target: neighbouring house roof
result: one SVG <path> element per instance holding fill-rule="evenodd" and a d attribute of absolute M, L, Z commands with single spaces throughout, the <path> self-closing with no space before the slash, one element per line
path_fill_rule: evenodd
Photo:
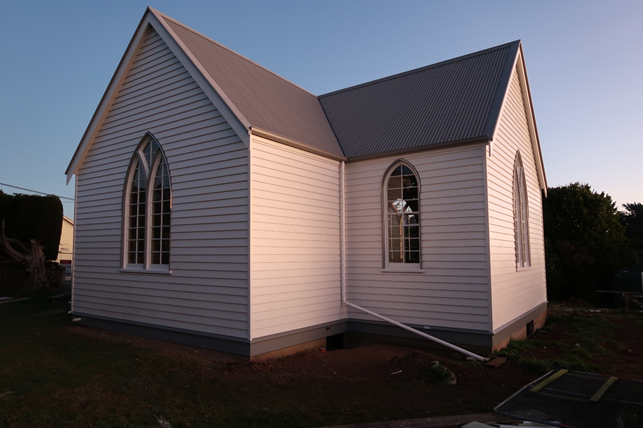
<path fill-rule="evenodd" d="M 500 46 L 323 95 L 319 97 L 321 103 L 345 154 L 348 158 L 485 138 L 492 141 L 504 97 L 518 53 L 520 42 L 516 41 Z"/>
<path fill-rule="evenodd" d="M 139 42 L 150 26 L 154 28 L 198 81 L 202 88 L 244 141 L 248 142 L 248 135 L 265 133 L 279 141 L 338 159 L 350 160 L 469 142 L 493 141 L 513 71 L 520 59 L 520 69 L 524 71 L 520 40 L 421 68 L 326 94 L 318 97 L 152 8 L 148 8 L 67 169 L 68 180 L 77 172 L 114 95 L 122 80 Z M 537 158 L 541 188 L 546 189 L 542 159 L 528 85 L 524 74 L 524 86 L 535 154 Z"/>

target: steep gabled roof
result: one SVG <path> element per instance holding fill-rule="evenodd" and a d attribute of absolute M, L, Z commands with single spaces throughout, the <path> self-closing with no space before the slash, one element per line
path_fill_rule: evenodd
<path fill-rule="evenodd" d="M 389 152 L 410 150 L 445 144 L 477 140 L 492 140 L 499 117 L 502 104 L 516 60 L 520 42 L 516 41 L 493 48 L 320 96 L 319 99 L 347 158 L 366 156 Z"/>
<path fill-rule="evenodd" d="M 522 54 L 518 41 L 323 95 L 317 97 L 283 78 L 155 10 L 148 7 L 66 171 L 68 182 L 79 169 L 133 60 L 138 45 L 149 27 L 153 27 L 244 142 L 249 145 L 249 134 L 264 136 L 336 159 L 350 160 L 476 141 L 488 142 L 493 140 L 513 70 Z M 530 109 L 528 117 L 542 188 L 547 188 L 524 63 L 520 62 L 521 77 Z"/>
<path fill-rule="evenodd" d="M 252 128 L 258 128 L 339 156 L 343 155 L 335 137 L 316 96 L 308 92 L 285 79 L 157 11 L 152 10 L 158 17 L 166 22 L 174 33 L 219 86 L 222 98 L 229 100 Z"/>

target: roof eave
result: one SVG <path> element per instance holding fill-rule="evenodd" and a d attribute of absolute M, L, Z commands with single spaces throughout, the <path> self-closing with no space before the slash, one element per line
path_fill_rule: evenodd
<path fill-rule="evenodd" d="M 530 89 L 524 57 L 521 45 L 520 52 L 520 66 L 518 70 L 524 83 L 524 94 L 527 98 L 528 103 L 527 104 L 528 109 L 527 115 L 528 123 L 537 170 L 541 189 L 544 193 L 544 196 L 547 197 L 547 188 L 548 188 L 542 153 L 535 116 Z"/>
<path fill-rule="evenodd" d="M 436 143 L 428 145 L 396 150 L 385 152 L 380 152 L 357 156 L 348 157 L 346 161 L 348 163 L 385 157 L 392 156 L 397 156 L 406 154 L 453 147 L 474 144 L 489 144 L 490 140 L 489 136 L 485 135 L 459 140 Z"/>
<path fill-rule="evenodd" d="M 299 141 L 288 138 L 263 129 L 252 126 L 250 129 L 250 134 L 256 136 L 264 138 L 293 147 L 331 159 L 339 161 L 347 161 L 347 157 L 318 148 L 312 146 Z"/>

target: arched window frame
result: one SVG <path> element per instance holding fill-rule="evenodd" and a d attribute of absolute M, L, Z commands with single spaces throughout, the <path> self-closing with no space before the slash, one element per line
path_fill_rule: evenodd
<path fill-rule="evenodd" d="M 513 204 L 514 222 L 515 244 L 515 250 L 516 270 L 528 269 L 531 265 L 530 254 L 529 229 L 529 218 L 528 197 L 524 169 L 519 149 L 516 154 L 513 172 Z"/>
<path fill-rule="evenodd" d="M 149 131 L 141 140 L 131 159 L 125 181 L 123 195 L 123 228 L 122 267 L 129 270 L 154 271 L 169 272 L 170 223 L 172 204 L 172 192 L 171 177 L 167 160 L 162 147 L 156 138 Z M 133 182 L 137 178 L 136 174 L 139 166 L 142 170 L 145 189 L 139 193 L 144 194 L 144 202 L 136 204 L 132 203 Z M 151 163 L 144 152 L 149 144 L 156 146 L 157 150 L 152 155 Z M 142 217 L 143 226 L 141 228 L 139 218 L 134 225 L 132 216 Z M 161 165 L 164 165 L 166 175 L 158 176 Z M 160 179 L 160 187 L 156 186 L 157 179 Z M 132 233 L 138 234 L 133 238 Z M 157 194 L 161 199 L 157 201 Z M 152 246 L 152 241 L 156 241 Z"/>
<path fill-rule="evenodd" d="M 382 185 L 383 244 L 383 268 L 398 271 L 420 271 L 422 262 L 421 216 L 420 217 L 421 205 L 420 195 L 421 190 L 420 176 L 412 164 L 403 159 L 398 159 L 389 166 L 384 175 Z M 391 204 L 389 197 L 389 186 L 391 178 L 400 167 L 408 169 L 415 179 L 415 198 L 404 199 L 404 185 L 400 186 L 401 195 L 397 200 L 401 200 L 403 205 L 407 206 L 409 210 L 400 210 L 397 215 L 402 215 L 404 220 L 400 223 L 401 232 L 396 236 L 391 236 L 391 217 L 397 213 L 388 210 Z M 406 220 L 405 214 L 413 217 L 416 223 L 404 225 Z M 403 201 L 415 201 L 415 210 Z M 391 248 L 392 241 L 399 241 L 396 249 Z M 392 252 L 398 253 L 401 257 L 392 257 Z M 415 230 L 408 235 L 408 230 Z M 404 177 L 411 174 L 403 174 Z"/>

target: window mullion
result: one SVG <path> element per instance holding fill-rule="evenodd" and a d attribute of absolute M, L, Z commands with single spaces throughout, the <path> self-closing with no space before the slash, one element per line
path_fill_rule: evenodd
<path fill-rule="evenodd" d="M 152 163 L 147 170 L 148 174 L 146 175 L 147 181 L 146 209 L 145 230 L 145 250 L 144 255 L 145 265 L 145 269 L 149 269 L 151 265 L 151 224 L 153 219 L 152 208 L 152 204 L 154 179 L 153 174 L 155 167 L 156 160 L 154 158 Z"/>

